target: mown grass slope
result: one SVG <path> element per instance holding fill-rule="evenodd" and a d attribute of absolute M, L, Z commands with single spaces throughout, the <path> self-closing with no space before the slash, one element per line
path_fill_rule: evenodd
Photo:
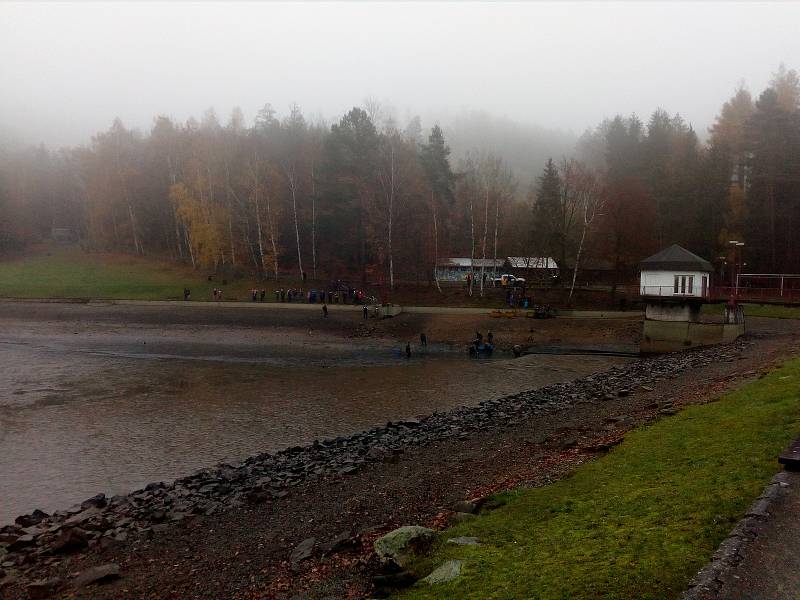
<path fill-rule="evenodd" d="M 754 304 L 744 303 L 743 305 L 745 316 L 779 318 L 800 319 L 800 307 L 796 306 L 789 306 L 765 304 Z M 703 306 L 703 314 L 720 315 L 724 314 L 724 304 L 711 304 Z"/>
<path fill-rule="evenodd" d="M 547 599 L 654 599 L 677 598 L 779 468 L 775 457 L 800 430 L 800 360 L 794 360 L 762 379 L 751 382 L 714 403 L 692 407 L 632 433 L 608 455 L 579 467 L 570 478 L 545 487 L 500 494 L 495 500 L 502 506 L 442 534 L 442 540 L 456 536 L 477 536 L 482 545 L 473 547 L 442 543 L 435 554 L 417 562 L 412 569 L 422 577 L 447 558 L 465 559 L 464 575 L 453 582 L 435 586 L 419 585 L 400 595 L 404 598 Z"/>
<path fill-rule="evenodd" d="M 88 298 L 147 300 L 180 299 L 185 285 L 191 289 L 193 299 L 211 299 L 211 288 L 221 285 L 219 281 L 208 282 L 206 273 L 166 262 L 123 255 L 86 253 L 76 249 L 55 248 L 52 252 L 44 250 L 30 256 L 8 260 L 0 261 L 0 297 L 27 298 Z M 241 299 L 247 299 L 247 290 L 252 283 L 239 280 L 226 286 L 226 297 L 237 296 Z"/>

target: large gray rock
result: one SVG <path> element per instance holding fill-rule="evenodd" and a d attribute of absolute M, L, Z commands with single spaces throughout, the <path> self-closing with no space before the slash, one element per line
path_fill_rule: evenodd
<path fill-rule="evenodd" d="M 22 527 L 28 527 L 36 525 L 49 516 L 48 514 L 36 508 L 31 514 L 18 516 L 15 520 L 16 524 Z"/>
<path fill-rule="evenodd" d="M 456 503 L 453 508 L 454 511 L 464 513 L 470 514 L 474 514 L 478 511 L 478 506 L 474 503 L 467 500 L 463 500 Z"/>
<path fill-rule="evenodd" d="M 95 508 L 101 509 L 106 507 L 108 503 L 104 493 L 100 493 L 86 500 L 81 503 L 81 508 L 84 510 L 94 507 Z"/>
<path fill-rule="evenodd" d="M 85 533 L 77 528 L 73 528 L 61 532 L 50 548 L 51 552 L 58 554 L 67 554 L 80 551 L 88 547 L 88 541 Z"/>
<path fill-rule="evenodd" d="M 50 597 L 55 593 L 62 584 L 62 580 L 57 577 L 43 579 L 34 581 L 28 584 L 26 588 L 28 595 L 31 600 L 36 600 Z"/>
<path fill-rule="evenodd" d="M 414 556 L 423 554 L 429 550 L 435 539 L 435 532 L 431 529 L 419 526 L 403 526 L 377 539 L 374 544 L 375 552 L 383 563 L 394 563 L 402 567 L 406 565 Z"/>
<path fill-rule="evenodd" d="M 36 541 L 34 536 L 30 534 L 26 534 L 18 537 L 12 542 L 7 547 L 9 552 L 16 552 L 24 548 L 29 547 L 35 545 Z"/>
<path fill-rule="evenodd" d="M 66 527 L 76 526 L 80 526 L 85 522 L 98 516 L 101 515 L 101 511 L 98 507 L 90 506 L 85 509 L 73 515 L 64 521 L 63 525 Z"/>
<path fill-rule="evenodd" d="M 460 576 L 463 563 L 461 560 L 448 560 L 437 568 L 430 574 L 421 580 L 421 582 L 432 585 L 446 583 Z"/>
<path fill-rule="evenodd" d="M 92 584 L 97 584 L 104 583 L 116 579 L 120 576 L 120 568 L 118 564 L 114 563 L 109 563 L 89 568 L 82 572 L 75 578 L 74 583 L 75 587 L 83 587 Z"/>
<path fill-rule="evenodd" d="M 300 542 L 293 550 L 290 556 L 290 561 L 293 567 L 297 567 L 301 562 L 311 557 L 314 548 L 316 544 L 316 539 L 312 537 Z"/>
<path fill-rule="evenodd" d="M 447 543 L 458 545 L 479 545 L 479 540 L 477 537 L 473 537 L 459 536 L 461 537 L 456 537 L 448 539 Z"/>
<path fill-rule="evenodd" d="M 462 512 L 453 512 L 448 518 L 448 523 L 453 526 L 463 523 L 467 521 L 473 520 L 477 517 L 474 514 Z"/>

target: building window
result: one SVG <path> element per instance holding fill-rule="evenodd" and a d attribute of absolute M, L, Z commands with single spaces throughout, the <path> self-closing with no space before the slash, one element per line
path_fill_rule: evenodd
<path fill-rule="evenodd" d="M 693 295 L 694 285 L 694 277 L 685 275 L 675 275 L 674 278 L 673 293 L 683 295 Z"/>

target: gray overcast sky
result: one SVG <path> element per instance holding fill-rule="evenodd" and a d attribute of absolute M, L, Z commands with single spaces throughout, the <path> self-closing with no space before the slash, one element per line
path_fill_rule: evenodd
<path fill-rule="evenodd" d="M 616 113 L 648 115 L 657 105 L 682 115 L 703 131 L 742 79 L 754 94 L 760 92 L 780 63 L 800 69 L 800 3 L 381 3 L 173 3 L 0 3 L 0 130 L 28 141 L 55 144 L 83 143 L 119 115 L 127 125 L 147 129 L 155 114 L 166 114 L 182 120 L 213 105 L 223 121 L 233 106 L 240 106 L 249 120 L 266 101 L 282 112 L 296 100 L 307 114 L 321 113 L 330 120 L 370 96 L 395 105 L 401 118 L 410 112 L 439 116 L 471 108 L 577 133 Z"/>

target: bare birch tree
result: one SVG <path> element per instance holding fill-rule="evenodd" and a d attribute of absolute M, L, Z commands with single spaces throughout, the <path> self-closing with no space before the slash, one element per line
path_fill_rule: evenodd
<path fill-rule="evenodd" d="M 397 173 L 397 164 L 395 152 L 395 146 L 397 141 L 395 132 L 389 132 L 383 136 L 384 147 L 382 160 L 379 167 L 378 176 L 384 199 L 386 218 L 386 245 L 388 261 L 389 281 L 390 290 L 394 289 L 393 235 L 393 224 L 398 182 Z"/>
<path fill-rule="evenodd" d="M 606 196 L 600 190 L 596 176 L 588 168 L 581 164 L 577 164 L 574 174 L 576 178 L 575 187 L 579 209 L 582 218 L 581 233 L 576 255 L 568 301 L 571 301 L 574 291 L 578 271 L 587 233 L 597 217 L 601 216 Z"/>

